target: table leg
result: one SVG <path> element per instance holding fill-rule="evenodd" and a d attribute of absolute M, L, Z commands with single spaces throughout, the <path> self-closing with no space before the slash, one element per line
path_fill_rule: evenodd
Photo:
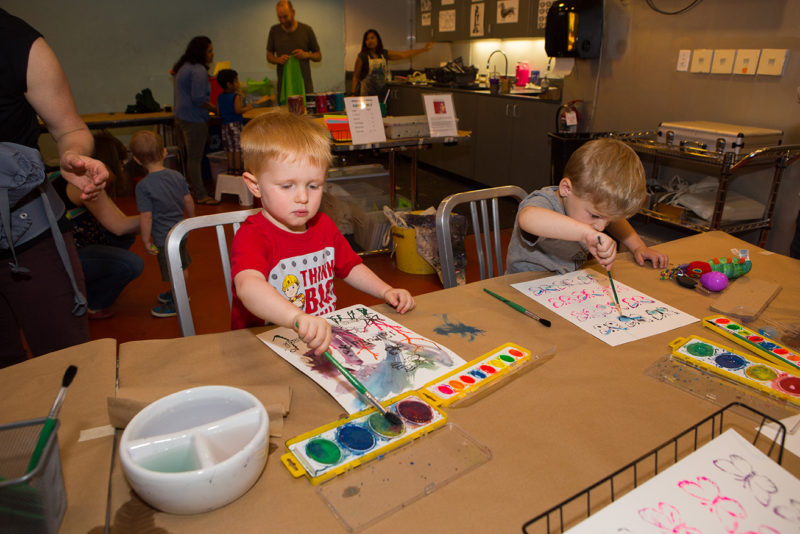
<path fill-rule="evenodd" d="M 410 151 L 412 152 L 411 159 L 412 159 L 410 171 L 410 177 L 411 199 L 410 199 L 412 210 L 417 209 L 417 169 L 418 153 L 418 149 L 415 148 Z"/>
<path fill-rule="evenodd" d="M 389 204 L 391 209 L 395 210 L 395 198 L 396 176 L 395 155 L 395 151 L 391 147 L 388 151 L 389 181 Z"/>

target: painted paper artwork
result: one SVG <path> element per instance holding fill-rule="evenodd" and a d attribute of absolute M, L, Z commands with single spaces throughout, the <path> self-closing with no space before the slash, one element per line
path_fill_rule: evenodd
<path fill-rule="evenodd" d="M 800 481 L 731 429 L 568 531 L 569 534 L 597 534 L 626 533 L 659 534 L 666 533 L 699 534 L 731 533 L 744 534 L 784 534 L 800 532 Z"/>
<path fill-rule="evenodd" d="M 612 346 L 618 345 L 668 331 L 694 322 L 698 319 L 615 280 L 615 286 L 623 316 L 617 311 L 613 293 L 607 276 L 596 271 L 584 269 L 565 274 L 514 284 L 512 287 L 591 334 Z"/>
<path fill-rule="evenodd" d="M 427 383 L 466 363 L 463 359 L 445 347 L 412 331 L 364 305 L 355 305 L 324 315 L 331 324 L 333 334 L 329 352 L 340 362 L 379 400 L 384 401 L 407 391 L 418 389 Z M 324 355 L 314 356 L 295 331 L 287 328 L 278 328 L 259 334 L 259 338 L 279 355 L 322 386 L 350 414 L 364 409 L 368 406 L 351 385 L 327 359 Z"/>

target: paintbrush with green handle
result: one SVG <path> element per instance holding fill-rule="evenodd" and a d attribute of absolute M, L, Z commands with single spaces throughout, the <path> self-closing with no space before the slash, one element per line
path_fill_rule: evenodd
<path fill-rule="evenodd" d="M 77 367 L 71 364 L 65 372 L 62 379 L 62 385 L 58 393 L 47 418 L 44 423 L 28 467 L 27 472 L 31 472 L 37 465 L 55 426 L 58 415 L 66 394 L 67 389 L 73 380 L 77 372 Z"/>
<path fill-rule="evenodd" d="M 355 388 L 362 395 L 377 409 L 392 426 L 402 426 L 402 422 L 398 416 L 393 413 L 386 410 L 380 403 L 377 398 L 372 395 L 361 382 L 357 379 L 339 362 L 331 355 L 329 351 L 325 351 L 324 354 L 328 359 L 337 369 Z"/>
<path fill-rule="evenodd" d="M 615 285 L 611 273 L 610 269 L 607 268 L 607 272 L 615 300 L 616 306 L 619 313 L 620 317 L 625 317 L 622 312 L 621 307 L 615 287 Z M 598 244 L 602 244 L 601 238 L 598 234 L 597 240 L 598 238 Z"/>

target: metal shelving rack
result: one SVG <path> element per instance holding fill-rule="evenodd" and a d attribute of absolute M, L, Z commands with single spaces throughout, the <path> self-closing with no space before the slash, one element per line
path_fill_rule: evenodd
<path fill-rule="evenodd" d="M 648 132 L 630 134 L 617 134 L 618 138 L 626 142 L 638 153 L 653 156 L 652 176 L 656 176 L 660 164 L 671 160 L 689 162 L 707 170 L 720 178 L 711 222 L 694 217 L 677 218 L 651 209 L 641 209 L 640 213 L 645 216 L 698 232 L 718 230 L 734 233 L 760 229 L 759 246 L 764 247 L 771 227 L 777 193 L 784 170 L 800 157 L 800 145 L 784 145 L 762 148 L 738 157 L 734 152 L 719 152 L 686 146 L 667 145 L 655 142 Z M 722 225 L 722 216 L 731 179 L 737 174 L 765 168 L 774 168 L 764 216 L 759 219 Z"/>
<path fill-rule="evenodd" d="M 562 533 L 621 497 L 726 431 L 736 422 L 747 421 L 752 425 L 736 425 L 737 432 L 755 432 L 751 443 L 780 465 L 787 431 L 782 423 L 771 417 L 742 403 L 733 402 L 698 422 L 677 435 L 604 478 L 533 518 L 522 526 L 522 531 L 527 534 L 541 534 Z M 774 439 L 768 438 L 760 432 L 768 422 L 776 426 Z M 758 422 L 758 426 L 753 430 L 752 421 Z"/>

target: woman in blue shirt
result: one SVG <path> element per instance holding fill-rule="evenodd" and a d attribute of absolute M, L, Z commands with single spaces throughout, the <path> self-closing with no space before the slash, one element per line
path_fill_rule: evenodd
<path fill-rule="evenodd" d="M 209 111 L 215 111 L 215 107 L 210 101 L 210 84 L 208 74 L 208 68 L 214 57 L 213 45 L 207 36 L 196 36 L 189 43 L 185 52 L 173 67 L 172 72 L 174 76 L 174 113 L 178 129 L 182 135 L 186 153 L 186 167 L 187 177 L 195 196 L 195 203 L 211 205 L 220 203 L 209 195 L 203 182 L 201 165 L 206 143 L 209 135 L 208 123 L 209 119 Z"/>

